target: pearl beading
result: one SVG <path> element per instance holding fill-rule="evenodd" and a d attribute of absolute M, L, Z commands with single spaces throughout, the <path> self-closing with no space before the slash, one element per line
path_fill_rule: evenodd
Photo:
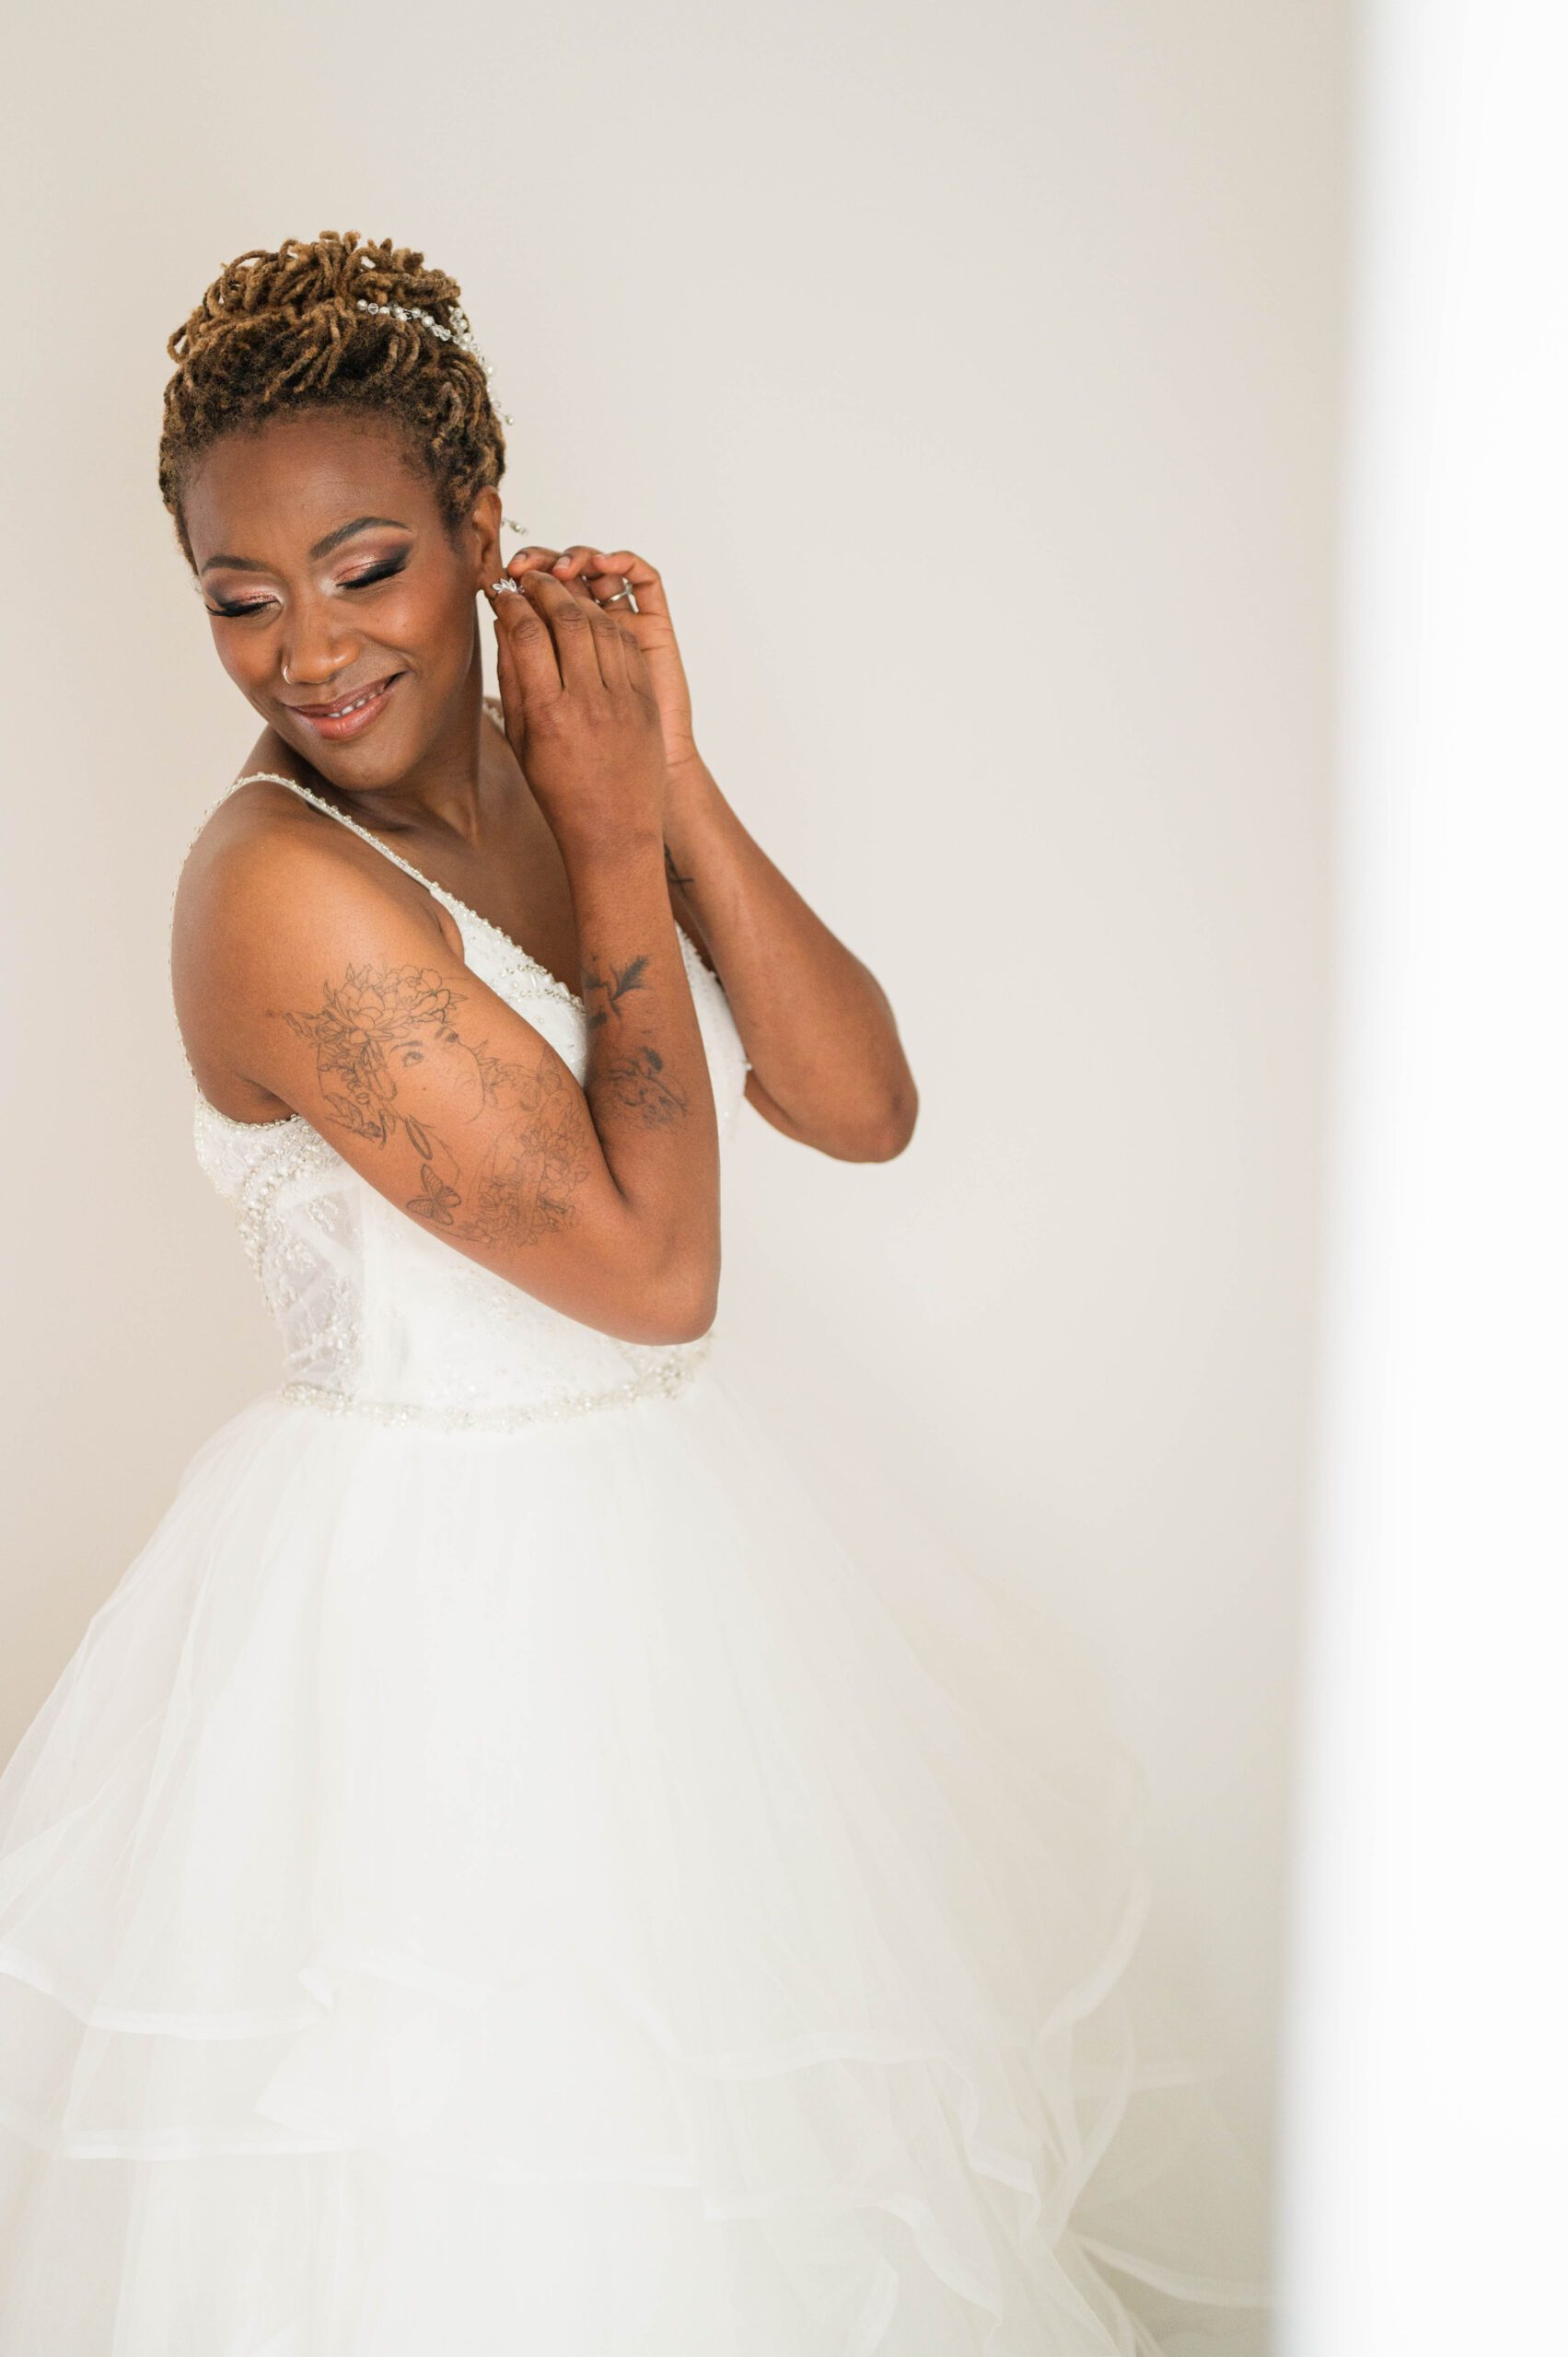
<path fill-rule="evenodd" d="M 618 1407 L 653 1397 L 674 1398 L 688 1387 L 708 1356 L 712 1336 L 705 1336 L 653 1362 L 621 1383 L 599 1391 L 559 1393 L 534 1402 L 503 1405 L 485 1403 L 464 1405 L 377 1400 L 302 1381 L 285 1383 L 275 1394 L 280 1399 L 332 1414 L 358 1416 L 388 1425 L 414 1425 L 440 1431 L 508 1431 L 533 1423 L 561 1422 L 598 1410 Z"/>
<path fill-rule="evenodd" d="M 355 1292 L 337 1272 L 337 1255 L 321 1250 L 325 1237 L 318 1232 L 314 1247 L 279 1216 L 286 1192 L 303 1181 L 307 1191 L 343 1161 L 327 1141 L 299 1116 L 284 1122 L 237 1125 L 202 1100 L 202 1111 L 229 1128 L 292 1132 L 264 1145 L 229 1200 L 244 1253 L 260 1284 L 273 1320 L 287 1341 L 296 1306 L 308 1295 L 313 1299 L 308 1350 L 314 1363 L 325 1355 L 342 1365 L 354 1364 L 361 1340 Z M 341 1215 L 333 1207 L 312 1201 L 306 1210 L 314 1228 Z"/>

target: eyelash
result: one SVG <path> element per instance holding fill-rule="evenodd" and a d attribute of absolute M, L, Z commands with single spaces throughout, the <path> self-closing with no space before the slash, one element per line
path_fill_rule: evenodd
<path fill-rule="evenodd" d="M 408 560 L 405 555 L 345 581 L 341 586 L 346 588 L 358 589 L 391 576 L 405 568 Z M 225 618 L 238 618 L 263 611 L 273 600 L 262 599 L 235 604 L 208 606 L 208 612 Z"/>

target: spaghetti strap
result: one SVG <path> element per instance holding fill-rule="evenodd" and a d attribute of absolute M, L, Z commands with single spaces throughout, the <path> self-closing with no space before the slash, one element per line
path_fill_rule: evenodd
<path fill-rule="evenodd" d="M 295 779 L 278 772 L 260 771 L 247 772 L 234 781 L 235 788 L 252 782 L 271 782 L 282 784 L 358 835 L 444 903 L 451 898 L 446 889 L 390 847 L 382 838 Z"/>
<path fill-rule="evenodd" d="M 446 904 L 455 904 L 454 911 L 472 916 L 478 914 L 389 846 L 385 840 L 295 779 L 278 772 L 258 771 L 244 773 L 234 780 L 232 789 L 252 782 L 272 782 L 283 784 L 351 830 Z M 482 700 L 482 709 L 499 729 L 503 726 L 488 698 Z"/>

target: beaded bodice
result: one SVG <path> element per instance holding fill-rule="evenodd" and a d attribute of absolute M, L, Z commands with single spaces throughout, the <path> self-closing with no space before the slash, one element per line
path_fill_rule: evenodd
<path fill-rule="evenodd" d="M 622 1341 L 561 1314 L 461 1254 L 373 1189 L 303 1116 L 250 1124 L 223 1114 L 195 1088 L 194 1128 L 197 1160 L 232 1208 L 284 1345 L 286 1398 L 390 1421 L 480 1428 L 551 1418 L 679 1386 L 701 1362 L 709 1338 L 667 1347 Z M 582 1083 L 587 1072 L 587 1024 L 583 1003 L 500 930 L 400 856 L 376 835 L 295 781 L 277 780 L 363 837 L 431 892 L 459 925 L 468 967 L 540 1032 Z M 677 928 L 707 1058 L 723 1143 L 738 1111 L 748 1063 L 723 988 Z"/>

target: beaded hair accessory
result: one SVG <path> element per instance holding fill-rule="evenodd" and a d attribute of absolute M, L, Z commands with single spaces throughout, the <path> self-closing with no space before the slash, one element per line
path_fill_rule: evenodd
<path fill-rule="evenodd" d="M 488 381 L 494 372 L 472 339 L 466 315 L 459 307 L 450 306 L 450 325 L 444 324 L 422 308 L 373 302 L 362 297 L 356 299 L 356 308 L 360 312 L 383 314 L 402 320 L 412 319 L 428 328 L 439 341 L 453 343 L 477 362 Z M 504 517 L 507 528 L 526 536 L 527 526 Z M 506 426 L 514 424 L 512 413 L 497 410 L 496 414 Z"/>
<path fill-rule="evenodd" d="M 401 320 L 413 319 L 427 327 L 438 340 L 453 342 L 477 362 L 488 381 L 494 372 L 474 342 L 466 315 L 457 305 L 450 307 L 451 325 L 443 324 L 424 308 L 375 302 L 356 297 L 356 308 L 361 312 L 384 314 Z M 496 413 L 508 426 L 514 423 L 511 413 L 497 410 Z"/>

